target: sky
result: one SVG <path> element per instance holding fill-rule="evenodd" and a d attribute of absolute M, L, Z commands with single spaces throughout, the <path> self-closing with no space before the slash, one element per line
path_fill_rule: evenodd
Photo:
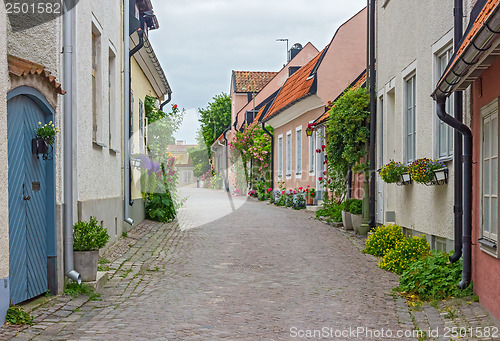
<path fill-rule="evenodd" d="M 289 48 L 296 42 L 304 45 L 309 41 L 320 51 L 329 43 L 339 26 L 366 6 L 367 0 L 162 0 L 152 0 L 154 9 L 160 28 L 149 33 L 149 38 L 166 75 L 172 90 L 172 103 L 186 109 L 183 125 L 176 134 L 177 139 L 184 140 L 189 144 L 196 143 L 195 133 L 198 127 L 198 108 L 205 108 L 215 95 L 230 92 L 230 79 L 232 70 L 245 71 L 279 71 L 286 62 L 286 42 L 276 42 L 278 38 L 289 38 Z"/>

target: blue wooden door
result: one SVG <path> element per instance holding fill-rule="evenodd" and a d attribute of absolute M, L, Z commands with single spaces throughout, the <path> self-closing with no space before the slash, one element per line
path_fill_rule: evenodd
<path fill-rule="evenodd" d="M 9 170 L 8 174 L 9 204 L 9 256 L 10 296 L 13 303 L 21 302 L 41 294 L 47 291 L 47 179 L 46 172 L 47 166 L 42 158 L 38 159 L 31 151 L 31 142 L 35 135 L 34 130 L 39 122 L 45 123 L 49 119 L 37 104 L 27 96 L 20 95 L 8 100 L 8 152 Z"/>

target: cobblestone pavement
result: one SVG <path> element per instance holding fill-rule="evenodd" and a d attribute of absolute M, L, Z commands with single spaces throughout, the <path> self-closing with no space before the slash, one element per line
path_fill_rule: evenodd
<path fill-rule="evenodd" d="M 406 338 L 396 332 L 409 333 L 420 328 L 430 337 L 429 329 L 439 328 L 440 340 L 448 340 L 445 328 L 486 327 L 494 323 L 479 303 L 465 300 L 441 302 L 438 309 L 427 304 L 419 309 L 411 310 L 404 299 L 391 295 L 391 289 L 397 285 L 397 276 L 377 268 L 377 258 L 360 253 L 363 242 L 361 238 L 316 220 L 311 212 L 295 211 L 249 200 L 234 212 L 197 228 L 187 222 L 166 224 L 144 222 L 108 250 L 105 256 L 112 260 L 109 281 L 100 292 L 102 300 L 93 301 L 83 296 L 73 299 L 67 296 L 59 296 L 33 310 L 35 325 L 22 331 L 6 325 L 0 329 L 0 339 L 25 340 L 269 340 L 305 339 L 297 337 L 324 328 L 326 339 L 391 340 L 418 340 L 417 336 Z M 181 214 L 196 220 L 195 204 L 190 210 Z M 226 196 L 223 192 L 214 192 L 207 196 Z M 361 333 L 350 333 L 350 328 Z"/>

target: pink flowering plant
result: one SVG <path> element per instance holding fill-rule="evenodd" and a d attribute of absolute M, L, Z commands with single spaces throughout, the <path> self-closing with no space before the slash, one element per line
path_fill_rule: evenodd
<path fill-rule="evenodd" d="M 268 190 L 270 183 L 271 145 L 271 138 L 262 128 L 258 121 L 246 126 L 242 132 L 236 132 L 230 145 L 232 150 L 233 160 L 240 158 L 244 169 L 246 179 L 249 187 L 255 189 L 260 198 L 267 199 L 269 194 Z M 272 133 L 273 129 L 269 126 L 265 128 Z M 249 164 L 252 165 L 250 170 Z"/>

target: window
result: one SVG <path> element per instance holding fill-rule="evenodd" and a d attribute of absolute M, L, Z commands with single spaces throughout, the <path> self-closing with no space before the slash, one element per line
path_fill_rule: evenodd
<path fill-rule="evenodd" d="M 302 129 L 303 128 L 299 127 L 296 130 L 296 175 L 301 175 L 302 173 Z"/>
<path fill-rule="evenodd" d="M 102 98 L 102 94 L 106 92 L 106 90 L 103 86 L 102 79 L 101 45 L 101 31 L 98 25 L 95 21 L 92 21 L 92 47 L 91 51 L 92 55 L 92 112 L 92 140 L 100 146 L 104 146 L 101 133 L 102 126 L 101 117 L 101 113 L 103 105 Z"/>
<path fill-rule="evenodd" d="M 292 162 L 291 141 L 292 143 L 291 136 L 291 131 L 288 131 L 286 135 L 286 175 L 287 177 L 291 176 L 292 170 Z"/>
<path fill-rule="evenodd" d="M 315 133 L 314 131 L 312 135 L 308 137 L 309 149 L 309 171 L 310 173 L 314 173 L 315 169 L 315 153 L 316 155 L 315 146 Z"/>
<path fill-rule="evenodd" d="M 108 86 L 108 90 L 109 128 L 109 144 L 110 148 L 116 151 L 120 149 L 119 143 L 121 143 L 120 139 L 119 128 L 117 109 L 120 106 L 116 104 L 119 97 L 117 94 L 117 82 L 116 59 L 116 54 L 110 47 L 109 52 L 109 65 Z"/>
<path fill-rule="evenodd" d="M 414 75 L 405 80 L 405 123 L 406 127 L 405 132 L 405 159 L 406 163 L 410 163 L 415 160 L 416 156 L 416 99 L 416 76 Z"/>
<path fill-rule="evenodd" d="M 482 109 L 482 154 L 481 158 L 482 178 L 482 225 L 481 227 L 482 237 L 496 244 L 498 241 L 498 129 L 498 101 L 496 100 Z"/>
<path fill-rule="evenodd" d="M 448 125 L 436 117 L 437 121 L 437 159 L 448 159 L 452 158 L 453 154 L 453 129 Z M 436 55 L 437 59 L 436 80 L 440 79 L 441 76 L 444 72 L 453 54 L 452 48 L 450 47 L 443 52 Z M 453 116 L 454 108 L 454 104 L 453 95 L 452 95 L 446 99 L 446 112 Z"/>
<path fill-rule="evenodd" d="M 278 140 L 278 175 L 279 177 L 283 177 L 283 136 L 281 135 L 279 135 Z"/>

